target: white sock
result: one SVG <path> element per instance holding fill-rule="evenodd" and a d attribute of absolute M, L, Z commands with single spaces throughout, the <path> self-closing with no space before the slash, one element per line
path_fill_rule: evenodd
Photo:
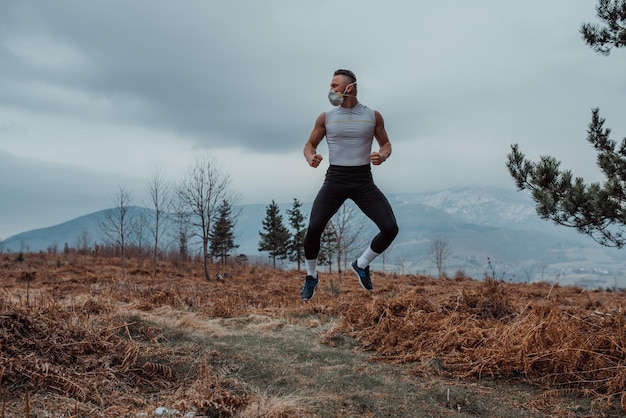
<path fill-rule="evenodd" d="M 362 255 L 357 260 L 357 266 L 360 268 L 364 268 L 368 266 L 379 254 L 380 253 L 373 252 L 369 246 Z"/>
<path fill-rule="evenodd" d="M 307 271 L 307 275 L 317 278 L 316 268 L 317 264 L 317 259 L 310 260 L 306 259 L 305 262 L 306 269 Z"/>

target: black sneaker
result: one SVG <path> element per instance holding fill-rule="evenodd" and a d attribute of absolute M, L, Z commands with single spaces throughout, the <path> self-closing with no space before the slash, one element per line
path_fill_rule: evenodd
<path fill-rule="evenodd" d="M 370 274 L 370 270 L 369 266 L 362 268 L 358 267 L 356 259 L 351 265 L 353 269 L 357 275 L 360 284 L 365 290 L 372 291 L 373 287 Z"/>
<path fill-rule="evenodd" d="M 306 301 L 310 300 L 313 296 L 315 292 L 315 287 L 317 286 L 319 279 L 319 274 L 316 279 L 312 275 L 307 275 L 305 279 L 304 284 L 301 290 L 301 296 L 302 300 Z"/>

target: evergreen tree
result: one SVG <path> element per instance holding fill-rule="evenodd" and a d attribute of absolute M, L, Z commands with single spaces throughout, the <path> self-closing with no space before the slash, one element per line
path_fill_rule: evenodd
<path fill-rule="evenodd" d="M 293 230 L 288 250 L 289 260 L 297 262 L 297 270 L 300 271 L 301 264 L 304 260 L 303 242 L 306 230 L 305 218 L 300 209 L 303 203 L 294 197 L 292 208 L 286 211 L 289 216 L 289 223 Z"/>
<path fill-rule="evenodd" d="M 556 224 L 575 228 L 580 232 L 588 235 L 601 245 L 622 248 L 626 242 L 626 137 L 617 148 L 617 143 L 609 138 L 611 130 L 603 127 L 605 120 L 599 117 L 599 109 L 592 109 L 592 122 L 588 125 L 587 138 L 597 153 L 597 163 L 606 178 L 606 182 L 586 184 L 581 176 L 574 178 L 570 170 L 560 170 L 560 162 L 550 156 L 542 156 L 537 163 L 527 160 L 516 144 L 511 145 L 512 151 L 508 155 L 507 166 L 519 190 L 529 190 L 536 203 L 537 212 L 541 218 L 552 220 Z M 606 25 L 602 28 L 596 25 L 583 24 L 581 32 L 586 43 L 598 52 L 608 55 L 612 47 L 620 48 L 626 45 L 626 0 L 599 0 L 597 8 L 598 16 Z"/>
<path fill-rule="evenodd" d="M 178 241 L 179 247 L 178 256 L 179 254 L 179 262 L 183 262 L 187 261 L 189 253 L 188 248 L 188 239 L 186 231 L 182 230 L 179 233 Z"/>
<path fill-rule="evenodd" d="M 594 109 L 589 127 L 587 140 L 592 144 L 598 153 L 597 164 L 606 176 L 605 183 L 592 183 L 587 185 L 581 177 L 574 178 L 570 170 L 560 170 L 560 162 L 549 156 L 542 156 L 539 162 L 534 163 L 527 160 L 516 144 L 512 145 L 512 151 L 508 156 L 507 166 L 519 190 L 529 189 L 536 204 L 536 210 L 540 217 L 551 220 L 557 224 L 575 228 L 580 232 L 588 235 L 601 245 L 621 248 L 626 242 L 626 138 L 616 151 L 616 143 L 609 139 L 610 129 L 603 129 L 604 119 L 600 119 L 598 109 Z"/>
<path fill-rule="evenodd" d="M 266 208 L 266 216 L 262 222 L 264 232 L 259 232 L 261 239 L 259 242 L 258 250 L 268 252 L 273 262 L 273 267 L 276 268 L 276 259 L 285 260 L 288 256 L 288 252 L 291 235 L 289 231 L 283 222 L 283 218 L 280 212 L 279 206 L 273 201 Z"/>
<path fill-rule="evenodd" d="M 325 228 L 320 241 L 320 251 L 318 255 L 318 263 L 321 265 L 327 265 L 329 268 L 329 273 L 332 272 L 332 267 L 333 257 L 337 250 L 338 243 L 337 240 L 337 235 L 331 222 L 329 222 Z"/>
<path fill-rule="evenodd" d="M 626 46 L 626 0 L 599 0 L 596 7 L 597 15 L 603 22 L 605 26 L 602 27 L 598 25 L 586 23 L 582 25 L 580 31 L 586 43 L 597 52 L 604 55 L 609 55 L 610 51 L 613 47 L 618 48 Z"/>
<path fill-rule="evenodd" d="M 223 200 L 222 203 L 218 209 L 218 218 L 214 223 L 210 235 L 211 242 L 210 247 L 210 252 L 213 257 L 220 257 L 223 265 L 225 265 L 226 259 L 230 252 L 239 246 L 234 243 L 234 227 L 235 225 L 232 214 L 232 205 L 227 200 Z"/>

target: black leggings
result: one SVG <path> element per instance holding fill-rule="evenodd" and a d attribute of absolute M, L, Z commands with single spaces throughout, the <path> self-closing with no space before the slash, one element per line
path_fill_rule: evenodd
<path fill-rule="evenodd" d="M 328 222 L 348 198 L 354 201 L 361 211 L 375 223 L 379 229 L 379 233 L 374 237 L 370 245 L 371 250 L 379 254 L 388 248 L 398 233 L 398 228 L 394 213 L 387 199 L 374 183 L 370 165 L 353 167 L 337 166 L 331 165 L 326 174 L 325 180 L 313 204 L 309 219 L 309 225 L 303 242 L 305 258 L 311 260 L 316 259 L 319 253 L 321 236 Z"/>

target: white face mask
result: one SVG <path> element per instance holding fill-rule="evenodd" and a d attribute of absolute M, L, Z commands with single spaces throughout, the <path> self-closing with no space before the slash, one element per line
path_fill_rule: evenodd
<path fill-rule="evenodd" d="M 355 81 L 354 83 L 350 83 L 345 89 L 343 93 L 337 92 L 332 89 L 331 88 L 328 94 L 328 98 L 332 106 L 338 106 L 342 105 L 344 100 L 344 96 L 351 96 L 346 94 L 347 89 L 349 85 L 353 85 L 357 83 Z"/>

